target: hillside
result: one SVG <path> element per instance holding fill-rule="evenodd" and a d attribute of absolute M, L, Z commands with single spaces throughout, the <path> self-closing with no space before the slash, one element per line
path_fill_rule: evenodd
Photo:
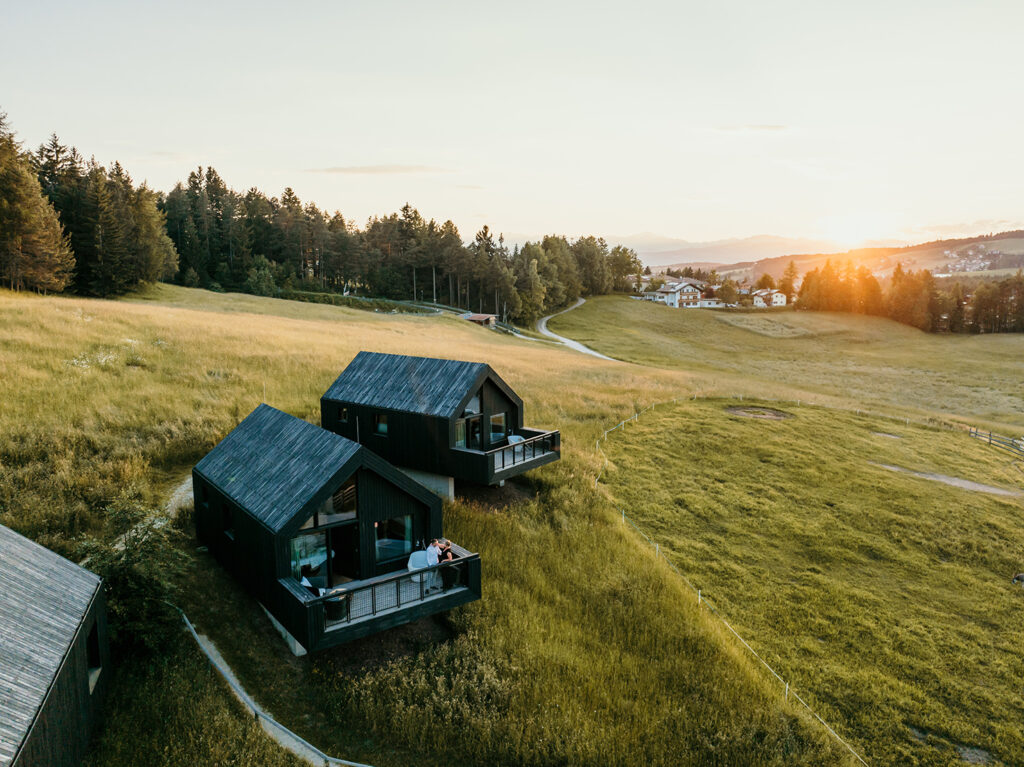
<path fill-rule="evenodd" d="M 935 241 L 908 246 L 862 248 L 839 252 L 812 252 L 793 250 L 791 254 L 762 258 L 744 257 L 730 263 L 724 259 L 714 266 L 719 274 L 736 279 L 753 279 L 762 274 L 769 274 L 778 279 L 792 260 L 801 273 L 820 267 L 828 260 L 842 264 L 849 262 L 855 266 L 865 265 L 878 276 L 888 275 L 898 262 L 906 268 L 935 270 L 962 260 L 969 261 L 981 251 L 994 251 L 1009 255 L 1024 255 L 1024 240 L 1020 231 L 1009 231 L 992 235 Z M 680 269 L 687 267 L 708 269 L 708 263 L 697 263 L 705 258 L 691 259 L 685 257 L 677 263 L 667 264 L 662 268 Z M 978 265 L 971 265 L 972 271 Z M 665 261 L 650 262 L 661 264 Z"/>
<path fill-rule="evenodd" d="M 1024 433 L 1024 339 L 1015 334 L 976 336 L 928 334 L 887 319 L 819 312 L 678 310 L 621 297 L 597 297 L 576 310 L 553 318 L 548 327 L 616 359 L 691 373 L 706 393 L 764 395 L 858 408 L 874 408 L 890 414 L 957 420 L 1015 434 Z"/>
<path fill-rule="evenodd" d="M 610 466 L 603 480 L 611 496 L 774 667 L 798 689 L 807 690 L 828 719 L 860 745 L 869 764 L 957 765 L 969 754 L 986 764 L 1024 763 L 1024 738 L 1018 725 L 1024 715 L 1018 684 L 1024 673 L 1018 640 L 1024 630 L 1021 593 L 1009 580 L 1022 561 L 1024 476 L 1011 457 L 961 433 L 787 402 L 765 410 L 745 402 L 702 399 L 656 409 L 606 441 Z M 988 482 L 991 490 L 946 484 L 931 476 Z"/>
<path fill-rule="evenodd" d="M 0 351 L 3 443 L 0 458 L 1 521 L 76 559 L 89 538 L 110 541 L 109 507 L 123 499 L 157 509 L 198 459 L 261 400 L 315 422 L 320 394 L 359 348 L 477 359 L 491 363 L 525 399 L 530 423 L 562 429 L 564 460 L 534 473 L 510 507 L 463 501 L 446 507 L 446 532 L 484 558 L 484 598 L 434 625 L 444 641 L 413 632 L 339 653 L 295 661 L 272 635 L 264 616 L 197 551 L 187 516 L 173 526 L 173 541 L 186 561 L 171 595 L 215 641 L 249 688 L 277 717 L 330 752 L 377 765 L 400 765 L 428 759 L 464 764 L 766 764 L 848 764 L 849 758 L 818 724 L 786 703 L 742 649 L 688 599 L 679 580 L 626 530 L 592 485 L 600 461 L 592 449 L 596 435 L 643 403 L 694 392 L 698 381 L 684 372 L 602 362 L 543 343 L 507 338 L 450 317 L 399 316 L 162 286 L 143 297 L 116 302 L 2 293 Z M 123 657 L 91 766 L 292 763 L 239 710 L 217 678 L 205 672 L 183 633 L 165 657 Z"/>

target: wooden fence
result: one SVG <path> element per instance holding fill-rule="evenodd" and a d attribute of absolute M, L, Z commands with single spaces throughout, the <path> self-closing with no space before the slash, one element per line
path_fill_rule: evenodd
<path fill-rule="evenodd" d="M 970 436 L 986 441 L 988 444 L 997 446 L 1013 453 L 1019 457 L 1024 458 L 1024 437 L 1013 439 L 997 435 L 990 431 L 985 432 L 975 427 L 970 427 Z"/>

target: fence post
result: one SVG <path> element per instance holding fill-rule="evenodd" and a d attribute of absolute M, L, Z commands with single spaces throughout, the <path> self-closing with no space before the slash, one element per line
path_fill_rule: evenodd
<path fill-rule="evenodd" d="M 655 543 L 656 549 L 656 556 L 660 555 L 660 547 L 658 543 L 657 542 Z"/>
<path fill-rule="evenodd" d="M 624 525 L 626 521 L 625 513 L 624 510 L 621 510 L 622 514 L 622 521 Z"/>
<path fill-rule="evenodd" d="M 785 691 L 785 700 L 788 701 L 789 684 L 790 683 L 786 682 Z"/>
<path fill-rule="evenodd" d="M 698 602 L 698 606 L 700 606 L 701 602 L 701 591 L 699 588 L 697 592 Z"/>

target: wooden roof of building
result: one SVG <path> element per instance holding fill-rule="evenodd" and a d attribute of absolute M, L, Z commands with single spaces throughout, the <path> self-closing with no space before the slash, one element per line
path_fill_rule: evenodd
<path fill-rule="evenodd" d="M 6 767 L 13 762 L 32 726 L 100 586 L 101 578 L 5 527 L 0 525 L 0 767 Z"/>
<path fill-rule="evenodd" d="M 360 351 L 325 394 L 325 399 L 390 410 L 448 418 L 456 414 L 460 406 L 485 372 L 500 380 L 486 363 L 409 356 Z"/>
<path fill-rule="evenodd" d="M 282 530 L 332 478 L 363 449 L 359 444 L 262 403 L 196 465 L 195 471 L 248 513 L 274 532 Z"/>

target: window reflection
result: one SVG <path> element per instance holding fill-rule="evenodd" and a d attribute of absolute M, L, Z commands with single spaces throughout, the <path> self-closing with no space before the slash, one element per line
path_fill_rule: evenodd
<path fill-rule="evenodd" d="M 404 557 L 411 553 L 413 544 L 413 519 L 411 515 L 406 515 L 375 523 L 376 557 L 378 563 Z"/>

